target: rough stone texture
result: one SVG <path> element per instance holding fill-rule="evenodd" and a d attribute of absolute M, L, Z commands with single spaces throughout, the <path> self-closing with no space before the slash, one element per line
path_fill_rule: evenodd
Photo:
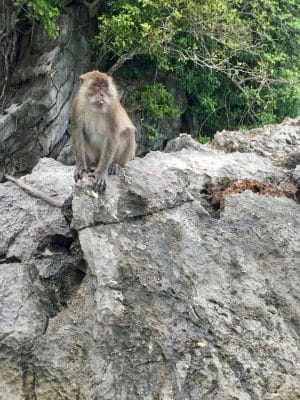
<path fill-rule="evenodd" d="M 172 140 L 169 141 L 166 146 L 164 151 L 167 152 L 175 152 L 180 151 L 183 149 L 199 150 L 200 149 L 207 149 L 208 146 L 204 146 L 202 145 L 191 137 L 191 135 L 185 133 L 181 133 L 176 139 Z"/>
<path fill-rule="evenodd" d="M 1 233 L 6 243 L 2 250 L 0 300 L 0 400 L 187 400 L 294 400 L 300 396 L 297 363 L 299 359 L 299 239 L 299 205 L 293 198 L 263 196 L 248 191 L 227 196 L 224 209 L 219 219 L 211 217 L 211 207 L 205 194 L 219 177 L 265 181 L 279 187 L 293 179 L 289 170 L 273 165 L 270 159 L 251 153 L 227 153 L 191 142 L 186 136 L 169 145 L 178 151 L 168 153 L 152 152 L 143 159 L 135 159 L 117 176 L 108 176 L 106 193 L 96 196 L 91 190 L 89 180 L 75 186 L 71 203 L 63 210 L 79 240 L 72 243 L 67 252 L 66 239 L 72 240 L 60 211 L 30 197 L 9 183 L 1 185 Z M 27 181 L 41 186 L 45 178 L 40 171 L 52 170 L 50 189 L 66 199 L 72 184 L 72 168 L 44 159 Z M 51 246 L 45 238 L 64 237 L 63 246 Z M 87 269 L 82 268 L 81 250 Z"/>
<path fill-rule="evenodd" d="M 84 274 L 81 253 L 77 251 L 69 228 L 60 210 L 28 195 L 12 183 L 8 182 L 0 185 L 0 382 L 0 400 L 34 399 L 34 392 L 35 366 L 32 359 L 34 347 L 38 338 L 46 333 L 49 319 L 55 316 L 66 304 L 71 295 L 77 288 Z M 71 195 L 73 168 L 65 167 L 51 159 L 40 160 L 32 175 L 22 178 L 28 183 L 50 195 L 56 195 L 65 200 Z M 48 171 L 53 171 L 52 176 Z"/>
<path fill-rule="evenodd" d="M 66 165 L 75 165 L 76 161 L 75 160 L 75 156 L 72 148 L 71 141 L 69 139 L 62 149 L 57 158 L 58 161 Z"/>
<path fill-rule="evenodd" d="M 88 39 L 88 21 L 86 7 L 77 3 L 65 8 L 59 22 L 61 29 L 59 38 L 54 40 L 44 36 L 40 27 L 36 25 L 32 35 L 19 33 L 14 46 L 16 56 L 14 60 L 10 60 L 9 68 L 8 85 L 0 104 L 0 110 L 4 102 L 4 110 L 0 117 L 0 128 L 1 132 L 0 145 L 0 168 L 13 173 L 23 173 L 29 171 L 37 162 L 41 156 L 49 155 L 55 158 L 68 138 L 67 132 L 68 114 L 74 88 L 74 82 L 78 82 L 78 77 L 81 72 L 89 68 L 90 59 Z M 13 11 L 5 9 L 5 13 L 0 8 L 0 17 L 6 21 L 13 15 Z M 8 25 L 7 42 L 11 42 L 11 34 Z M 17 25 L 13 28 L 17 31 Z"/>
<path fill-rule="evenodd" d="M 274 125 L 270 125 L 245 131 L 227 131 L 217 132 L 214 137 L 213 144 L 216 148 L 231 152 L 235 151 L 246 152 L 253 152 L 268 157 L 278 164 L 290 168 L 295 168 L 296 165 L 300 163 L 300 117 L 296 119 L 286 119 L 280 124 Z"/>

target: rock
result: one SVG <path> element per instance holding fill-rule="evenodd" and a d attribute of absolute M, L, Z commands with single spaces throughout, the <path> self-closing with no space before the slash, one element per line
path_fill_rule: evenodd
<path fill-rule="evenodd" d="M 163 164 L 158 160 L 155 166 L 155 153 L 152 153 L 144 159 L 137 159 L 129 163 L 130 167 L 128 167 L 121 172 L 121 176 L 109 176 L 107 179 L 107 189 L 104 194 L 98 195 L 92 191 L 92 186 L 86 186 L 86 181 L 76 186 L 73 195 L 72 205 L 73 213 L 73 217 L 71 227 L 77 230 L 100 223 L 116 223 L 131 218 L 137 218 L 152 214 L 168 208 L 172 208 L 184 203 L 193 199 L 191 195 L 186 189 L 186 182 L 184 177 L 178 176 L 170 169 L 164 168 Z M 150 169 L 146 167 L 152 165 Z"/>
<path fill-rule="evenodd" d="M 193 139 L 192 136 L 185 133 L 181 133 L 178 137 L 168 142 L 165 148 L 165 152 L 175 152 L 180 151 L 183 149 L 193 149 L 197 150 L 202 148 L 200 143 Z"/>
<path fill-rule="evenodd" d="M 0 184 L 0 365 L 0 374 L 1 378 L 0 389 L 0 400 L 15 400 L 29 398 L 33 398 L 34 386 L 33 378 L 34 374 L 33 351 L 37 339 L 46 333 L 49 319 L 53 317 L 65 306 L 70 296 L 77 288 L 84 275 L 84 269 L 81 252 L 77 249 L 69 228 L 60 210 L 40 200 L 30 196 L 11 182 Z M 42 159 L 30 175 L 22 178 L 28 183 L 50 195 L 56 195 L 62 199 L 68 198 L 72 190 L 73 168 L 63 166 L 51 159 Z"/>
<path fill-rule="evenodd" d="M 2 213 L 3 238 L 9 225 L 9 237 L 3 251 L 6 264 L 1 264 L 1 281 L 0 344 L 0 392 L 5 400 L 20 400 L 26 398 L 41 400 L 107 400 L 202 399 L 211 400 L 296 399 L 300 396 L 296 366 L 299 359 L 299 276 L 297 272 L 299 231 L 299 206 L 293 193 L 282 189 L 283 185 L 294 184 L 289 170 L 272 164 L 271 160 L 253 153 L 228 153 L 194 143 L 184 136 L 169 146 L 179 151 L 167 153 L 152 152 L 142 159 L 137 158 L 117 175 L 108 177 L 106 193 L 95 195 L 88 180 L 77 183 L 64 210 L 76 239 L 72 239 L 59 210 L 29 197 L 35 206 L 22 208 L 25 194 L 8 182 L 0 186 L 6 206 Z M 69 196 L 72 183 L 72 168 L 44 159 L 26 180 L 41 186 L 45 178 L 41 172 L 51 170 L 52 190 L 65 198 Z M 215 218 L 209 199 L 209 191 L 219 184 L 221 178 L 234 188 L 234 182 L 252 180 L 272 186 L 272 192 L 253 193 L 254 187 L 245 184 L 241 192 L 223 190 L 224 206 Z M 55 251 L 44 237 L 49 237 L 48 229 L 55 238 L 64 238 Z M 28 237 L 26 249 L 21 238 Z M 66 237 L 72 241 L 68 249 Z M 8 208 L 14 197 L 13 209 Z"/>
<path fill-rule="evenodd" d="M 67 235 L 69 229 L 62 216 L 61 210 L 54 210 L 52 207 L 42 200 L 34 198 L 12 183 L 8 182 L 0 185 L 1 189 L 1 214 L 0 253 L 2 257 L 24 258 L 27 253 L 29 260 L 40 237 L 38 231 L 43 230 L 49 235 L 54 232 L 60 227 L 59 235 Z M 62 168 L 61 164 L 52 159 L 43 158 L 33 170 L 31 174 L 21 178 L 25 183 L 29 184 L 48 195 L 63 201 L 71 195 L 73 182 L 73 167 L 66 167 Z M 35 237 L 37 235 L 36 239 L 32 240 L 32 246 L 30 241 L 26 245 L 26 240 L 28 237 L 28 228 Z"/>
<path fill-rule="evenodd" d="M 75 158 L 74 154 L 70 140 L 68 140 L 60 152 L 57 158 L 58 161 L 66 165 L 75 165 Z"/>
<path fill-rule="evenodd" d="M 300 117 L 293 119 L 285 119 L 281 124 L 264 126 L 259 128 L 255 128 L 247 131 L 227 131 L 217 132 L 214 137 L 213 144 L 216 148 L 224 150 L 228 152 L 238 151 L 243 152 L 254 152 L 269 158 L 276 163 L 292 169 L 298 164 L 300 163 Z"/>

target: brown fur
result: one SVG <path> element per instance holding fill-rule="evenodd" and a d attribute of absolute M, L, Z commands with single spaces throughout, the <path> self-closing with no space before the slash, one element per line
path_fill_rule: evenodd
<path fill-rule="evenodd" d="M 94 189 L 99 192 L 105 190 L 106 185 L 105 181 L 108 171 L 115 171 L 115 168 L 110 168 L 111 164 L 118 164 L 124 167 L 128 161 L 134 158 L 136 145 L 135 140 L 135 128 L 130 119 L 127 113 L 120 103 L 118 97 L 117 90 L 111 77 L 104 73 L 97 71 L 91 71 L 81 76 L 82 82 L 77 95 L 72 104 L 70 114 L 72 133 L 72 139 L 76 160 L 75 181 L 81 178 L 85 172 L 95 177 Z M 95 168 L 94 173 L 90 172 Z"/>

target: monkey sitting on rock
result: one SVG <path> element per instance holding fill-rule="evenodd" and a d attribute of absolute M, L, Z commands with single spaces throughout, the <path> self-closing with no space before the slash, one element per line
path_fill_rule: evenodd
<path fill-rule="evenodd" d="M 74 176 L 76 182 L 84 176 L 84 174 L 94 177 L 94 190 L 99 193 L 105 190 L 106 186 L 106 178 L 107 174 L 115 174 L 119 166 L 125 166 L 127 162 L 134 158 L 136 149 L 135 134 L 136 130 L 127 113 L 119 101 L 116 87 L 111 77 L 105 73 L 97 71 L 91 71 L 81 76 L 81 85 L 77 94 L 73 101 L 70 112 L 71 126 L 71 132 L 76 161 L 76 166 Z M 4 173 L 0 174 L 0 182 L 5 179 L 12 182 L 33 196 L 41 199 L 54 207 L 62 208 L 63 202 L 55 199 L 36 189 L 22 181 L 9 175 Z"/>
<path fill-rule="evenodd" d="M 99 193 L 105 190 L 106 186 L 106 178 L 107 174 L 115 174 L 117 170 L 118 166 L 125 166 L 127 162 L 133 159 L 135 155 L 136 146 L 135 135 L 136 130 L 127 113 L 119 101 L 116 87 L 111 77 L 105 73 L 97 71 L 92 71 L 81 75 L 81 85 L 77 94 L 73 101 L 70 113 L 71 127 L 71 135 L 76 161 L 76 166 L 74 176 L 76 182 L 84 176 L 85 174 L 94 178 L 94 190 Z"/>

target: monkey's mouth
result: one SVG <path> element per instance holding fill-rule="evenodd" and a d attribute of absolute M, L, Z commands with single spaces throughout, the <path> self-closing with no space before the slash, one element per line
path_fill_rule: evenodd
<path fill-rule="evenodd" d="M 103 105 L 105 102 L 104 98 L 104 94 L 103 94 L 100 92 L 96 94 L 96 103 L 99 105 Z"/>

